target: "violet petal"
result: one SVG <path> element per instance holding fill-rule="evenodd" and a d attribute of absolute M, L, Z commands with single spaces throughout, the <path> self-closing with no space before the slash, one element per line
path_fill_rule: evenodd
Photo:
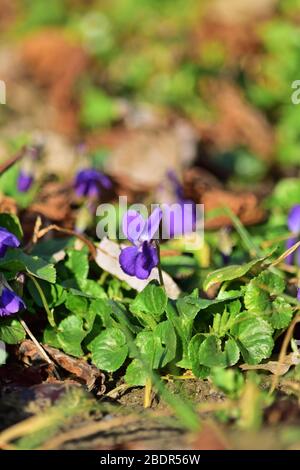
<path fill-rule="evenodd" d="M 135 276 L 136 272 L 136 260 L 139 253 L 138 248 L 134 246 L 130 247 L 127 247 L 123 249 L 122 250 L 119 257 L 119 262 L 123 271 L 127 274 L 131 276 Z"/>
<path fill-rule="evenodd" d="M 291 210 L 289 213 L 288 218 L 288 227 L 291 232 L 295 233 L 300 234 L 300 205 L 295 205 Z"/>
<path fill-rule="evenodd" d="M 158 254 L 156 248 L 147 242 L 143 242 L 142 252 L 138 254 L 136 261 L 136 272 L 135 274 L 137 278 L 142 279 L 147 279 L 150 275 L 153 268 L 158 265 L 159 260 L 158 259 Z"/>
<path fill-rule="evenodd" d="M 17 188 L 19 192 L 27 192 L 31 187 L 33 183 L 34 179 L 33 175 L 29 173 L 27 173 L 23 170 L 21 170 L 18 177 L 17 184 Z"/>
<path fill-rule="evenodd" d="M 150 242 L 158 232 L 160 223 L 162 218 L 162 210 L 158 207 L 157 207 L 148 218 L 144 227 L 143 233 L 141 234 L 140 239 L 142 242 L 146 241 Z"/>
<path fill-rule="evenodd" d="M 146 222 L 142 216 L 136 211 L 132 210 L 128 210 L 123 216 L 122 225 L 122 229 L 123 233 L 128 240 L 135 244 L 137 244 L 144 229 Z"/>

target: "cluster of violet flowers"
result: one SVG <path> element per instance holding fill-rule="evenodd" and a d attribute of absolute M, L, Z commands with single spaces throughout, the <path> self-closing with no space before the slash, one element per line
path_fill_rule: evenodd
<path fill-rule="evenodd" d="M 0 317 L 5 317 L 10 316 L 17 313 L 26 307 L 23 301 L 10 287 L 6 282 L 7 281 L 2 281 L 1 291 L 0 296 Z M 0 258 L 4 257 L 5 254 L 8 248 L 15 248 L 19 247 L 20 243 L 17 237 L 13 234 L 3 227 L 0 227 Z"/>
<path fill-rule="evenodd" d="M 112 187 L 111 181 L 105 174 L 98 170 L 93 168 L 86 168 L 88 169 L 83 169 L 78 172 L 75 178 L 75 184 L 74 182 L 75 191 L 78 197 L 85 197 L 91 200 L 96 200 L 100 198 L 101 192 L 103 188 L 108 189 Z"/>

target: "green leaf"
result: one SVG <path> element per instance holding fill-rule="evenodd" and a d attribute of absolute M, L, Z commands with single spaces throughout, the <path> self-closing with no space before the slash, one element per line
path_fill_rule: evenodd
<path fill-rule="evenodd" d="M 212 329 L 214 333 L 221 338 L 224 337 L 233 324 L 235 320 L 235 318 L 239 313 L 241 309 L 241 302 L 238 300 L 227 305 L 222 315 L 218 313 L 215 314 L 214 317 Z"/>
<path fill-rule="evenodd" d="M 105 328 L 109 328 L 113 326 L 114 322 L 112 318 L 112 307 L 108 299 L 96 299 L 91 302 L 89 310 L 93 313 L 101 318 L 102 323 Z"/>
<path fill-rule="evenodd" d="M 86 252 L 82 250 L 81 251 L 77 250 L 73 250 L 69 249 L 67 253 L 68 253 L 68 259 L 65 264 L 65 265 L 71 272 L 74 276 L 77 282 L 79 287 L 84 287 L 87 279 L 89 268 L 88 256 Z"/>
<path fill-rule="evenodd" d="M 102 90 L 98 87 L 91 87 L 85 88 L 81 98 L 82 98 L 80 118 L 83 125 L 89 129 L 93 129 L 100 126 L 106 126 L 112 123 L 118 115 L 118 111 L 117 106 L 114 100 Z"/>
<path fill-rule="evenodd" d="M 113 319 L 120 324 L 122 329 L 128 329 L 131 333 L 135 335 L 141 330 L 140 326 L 138 326 L 131 321 L 132 319 L 131 315 L 127 310 L 125 306 L 122 303 L 111 300 L 108 301 L 111 306 L 113 314 Z"/>
<path fill-rule="evenodd" d="M 189 277 L 194 273 L 197 267 L 197 263 L 196 258 L 185 255 L 177 255 L 173 256 L 164 256 L 162 260 L 162 269 L 168 273 L 172 277 L 180 278 L 181 279 Z"/>
<path fill-rule="evenodd" d="M 19 219 L 16 215 L 12 214 L 5 213 L 1 213 L 0 216 L 0 227 L 4 227 L 5 228 L 12 233 L 20 240 L 23 238 L 23 232 Z"/>
<path fill-rule="evenodd" d="M 68 294 L 65 304 L 67 309 L 69 310 L 73 313 L 82 317 L 84 317 L 88 309 L 88 302 L 86 298 L 81 296 L 77 296 L 72 294 Z"/>
<path fill-rule="evenodd" d="M 144 366 L 143 365 L 138 359 L 134 359 L 128 366 L 126 370 L 125 379 L 125 380 L 128 385 L 135 386 L 144 386 L 146 382 L 148 376 Z"/>
<path fill-rule="evenodd" d="M 57 329 L 50 326 L 46 326 L 43 333 L 43 344 L 45 344 L 59 349 L 61 348 L 61 344 L 58 339 L 57 334 Z"/>
<path fill-rule="evenodd" d="M 274 207 L 281 207 L 287 210 L 293 206 L 299 204 L 300 198 L 300 183 L 299 178 L 287 178 L 279 181 L 274 190 L 271 199 Z"/>
<path fill-rule="evenodd" d="M 89 279 L 87 279 L 84 284 L 84 291 L 85 295 L 93 297 L 98 299 L 103 298 L 107 298 L 106 292 L 105 291 L 103 287 L 99 285 L 96 281 Z"/>
<path fill-rule="evenodd" d="M 39 284 L 43 292 L 48 305 L 50 309 L 54 307 L 57 307 L 65 302 L 67 294 L 67 291 L 59 284 L 51 284 L 48 282 L 40 280 Z M 30 294 L 34 301 L 39 307 L 43 307 L 43 303 L 40 294 L 37 289 L 33 281 L 30 278 L 27 284 L 27 286 Z"/>
<path fill-rule="evenodd" d="M 154 335 L 158 336 L 159 339 L 162 346 L 163 352 L 160 361 L 159 369 L 160 368 L 164 367 L 174 359 L 176 354 L 177 340 L 176 336 L 175 331 L 170 321 L 165 321 L 158 324 L 154 331 Z"/>
<path fill-rule="evenodd" d="M 283 279 L 279 276 L 269 271 L 265 271 L 258 276 L 250 281 L 247 286 L 244 299 L 245 305 L 248 310 L 253 313 L 259 314 L 263 314 L 270 310 L 272 301 L 271 296 L 276 295 L 282 294 L 285 288 L 285 283 Z"/>
<path fill-rule="evenodd" d="M 70 315 L 60 322 L 58 327 L 58 331 L 57 338 L 63 350 L 68 354 L 78 357 L 82 356 L 83 352 L 81 347 L 81 343 L 86 335 L 86 333 L 83 328 L 83 320 L 79 318 L 75 315 Z"/>
<path fill-rule="evenodd" d="M 160 338 L 151 331 L 143 331 L 138 334 L 136 338 L 135 343 L 139 351 L 140 356 L 143 362 L 147 364 L 149 368 L 153 369 L 157 369 L 161 366 L 161 362 L 164 355 L 164 349 L 162 346 Z"/>
<path fill-rule="evenodd" d="M 213 304 L 218 303 L 218 302 L 207 299 L 202 299 L 196 298 L 192 296 L 186 296 L 177 300 L 176 305 L 180 315 L 183 315 L 191 319 L 195 319 L 195 318 L 199 311 L 207 308 Z"/>
<path fill-rule="evenodd" d="M 167 296 L 163 287 L 151 283 L 146 286 L 144 290 L 138 294 L 130 306 L 130 312 L 135 313 L 142 312 L 151 315 L 157 321 L 159 321 L 165 310 L 168 301 Z"/>
<path fill-rule="evenodd" d="M 54 283 L 56 284 L 51 284 L 45 281 L 40 280 L 39 283 L 42 290 L 46 299 L 49 308 L 57 307 L 65 302 L 67 294 L 67 292 L 60 284 Z M 40 295 L 35 285 L 31 279 L 30 279 L 27 285 L 29 291 L 36 304 L 40 307 L 43 307 L 43 303 Z"/>
<path fill-rule="evenodd" d="M 26 335 L 24 330 L 21 324 L 17 319 L 13 318 L 9 318 L 5 319 L 1 319 L 0 322 L 0 340 L 1 340 L 8 344 L 16 344 L 20 342 L 25 339 Z"/>
<path fill-rule="evenodd" d="M 166 309 L 168 318 L 172 323 L 182 343 L 182 360 L 176 365 L 183 368 L 191 368 L 191 363 L 189 358 L 188 349 L 189 343 L 192 336 L 194 321 L 199 312 L 200 312 L 216 305 L 224 303 L 227 299 L 216 299 L 212 300 L 206 299 L 199 299 L 192 294 L 188 296 L 178 299 L 175 306 L 173 302 L 169 302 Z M 236 296 L 240 297 L 240 292 L 237 292 Z M 231 297 L 231 299 L 235 297 Z"/>
<path fill-rule="evenodd" d="M 188 356 L 188 347 L 190 339 L 192 334 L 192 330 L 194 319 L 193 317 L 190 318 L 185 315 L 179 315 L 178 310 L 173 302 L 169 302 L 167 306 L 167 317 L 173 325 L 181 341 L 182 354 L 182 358 L 179 364 L 176 364 L 180 367 L 189 369 L 191 366 Z"/>
<path fill-rule="evenodd" d="M 209 335 L 201 344 L 199 348 L 199 363 L 207 367 L 215 367 L 213 366 L 226 367 L 231 366 L 237 363 L 239 359 L 240 354 L 238 346 L 234 340 L 230 338 L 226 341 L 224 346 L 224 350 L 222 350 L 222 345 L 221 341 L 218 337 L 213 335 Z"/>
<path fill-rule="evenodd" d="M 231 333 L 237 342 L 245 362 L 252 365 L 258 364 L 264 359 L 268 358 L 271 354 L 274 346 L 274 342 L 272 336 L 273 330 L 268 322 L 259 317 L 247 312 L 242 312 L 236 317 L 236 321 L 231 329 Z"/>
<path fill-rule="evenodd" d="M 118 370 L 124 362 L 128 354 L 128 348 L 125 334 L 120 329 L 114 328 L 108 328 L 98 336 L 89 344 L 89 348 L 92 353 L 92 361 L 99 369 L 111 372 Z"/>
<path fill-rule="evenodd" d="M 241 265 L 234 265 L 219 269 L 209 274 L 206 279 L 203 285 L 203 289 L 206 291 L 212 286 L 217 283 L 221 283 L 238 279 L 245 275 L 253 268 L 258 265 L 262 264 L 266 259 L 266 257 L 260 258 L 253 260 L 247 264 Z"/>
<path fill-rule="evenodd" d="M 0 268 L 7 270 L 16 272 L 21 271 L 26 271 L 30 274 L 38 278 L 46 281 L 51 283 L 55 283 L 56 279 L 56 273 L 54 265 L 48 263 L 44 260 L 35 256 L 31 256 L 26 254 L 22 251 L 18 249 L 9 249 L 4 257 L 0 261 Z"/>
<path fill-rule="evenodd" d="M 250 281 L 246 288 L 245 297 L 244 299 L 245 305 L 249 312 L 256 314 L 262 317 L 271 324 L 273 328 L 277 329 L 286 328 L 289 324 L 293 315 L 293 310 L 291 306 L 284 298 L 279 295 L 285 291 L 285 281 L 279 276 L 269 271 L 265 271 L 256 278 Z"/>
<path fill-rule="evenodd" d="M 5 195 L 10 196 L 17 202 L 19 207 L 24 208 L 28 207 L 31 202 L 33 201 L 37 191 L 37 185 L 33 184 L 32 188 L 28 191 L 26 193 L 18 191 L 17 186 L 17 181 L 19 173 L 20 168 L 20 164 L 15 164 L 1 175 L 0 176 L 0 192 Z M 27 143 L 29 142 L 22 142 L 22 144 Z"/>
<path fill-rule="evenodd" d="M 243 376 L 241 372 L 232 368 L 227 369 L 216 367 L 211 370 L 210 377 L 212 380 L 214 385 L 221 390 L 231 398 L 235 399 L 239 397 L 244 385 L 244 380 Z"/>
<path fill-rule="evenodd" d="M 188 351 L 189 359 L 191 363 L 192 372 L 196 377 L 204 379 L 205 378 L 209 375 L 210 368 L 207 367 L 200 364 L 199 359 L 199 349 L 201 345 L 206 338 L 207 337 L 203 334 L 196 334 L 191 340 L 189 343 L 188 347 Z"/>
<path fill-rule="evenodd" d="M 285 299 L 281 297 L 277 297 L 272 304 L 273 309 L 272 314 L 265 319 L 272 325 L 274 329 L 283 329 L 288 327 L 292 319 L 293 315 L 293 308 Z"/>

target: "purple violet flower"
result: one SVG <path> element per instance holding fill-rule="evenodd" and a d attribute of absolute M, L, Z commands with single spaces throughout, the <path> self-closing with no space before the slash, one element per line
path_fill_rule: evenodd
<path fill-rule="evenodd" d="M 196 204 L 191 200 L 184 198 L 184 190 L 175 172 L 171 170 L 167 174 L 168 178 L 172 185 L 176 198 L 176 203 L 168 206 L 164 206 L 163 223 L 163 233 L 167 233 L 172 238 L 189 234 L 195 231 L 196 225 Z"/>
<path fill-rule="evenodd" d="M 20 243 L 20 242 L 16 236 L 3 227 L 0 227 L 0 258 L 2 258 L 5 254 L 8 248 L 15 248 L 19 247 Z"/>
<path fill-rule="evenodd" d="M 99 171 L 95 169 L 83 169 L 78 172 L 75 179 L 75 189 L 76 193 L 79 197 L 98 198 L 100 197 L 101 190 L 102 188 L 109 189 L 111 188 L 112 184 L 110 180 L 106 175 Z"/>
<path fill-rule="evenodd" d="M 158 265 L 159 259 L 157 250 L 152 241 L 159 227 L 162 216 L 162 212 L 160 208 L 156 208 L 146 221 L 137 211 L 130 210 L 123 216 L 122 229 L 124 234 L 133 245 L 122 249 L 119 257 L 119 261 L 122 269 L 128 275 L 137 277 L 139 279 L 146 279 L 150 276 L 152 269 Z"/>
<path fill-rule="evenodd" d="M 21 310 L 25 308 L 25 305 L 22 299 L 12 290 L 5 287 L 3 287 L 0 297 L 0 317 L 3 317 L 10 316 L 17 313 Z"/>
<path fill-rule="evenodd" d="M 296 244 L 300 237 L 300 205 L 295 205 L 290 211 L 288 217 L 288 225 L 289 231 L 293 233 L 293 237 L 289 238 L 286 244 L 286 249 L 290 249 L 294 245 Z M 293 253 L 286 258 L 286 263 L 292 265 L 295 261 L 295 256 L 298 264 L 300 267 L 300 248 L 294 253 Z"/>
<path fill-rule="evenodd" d="M 33 175 L 21 169 L 18 176 L 17 185 L 18 191 L 26 193 L 24 192 L 26 192 L 30 189 L 33 183 L 34 179 Z"/>

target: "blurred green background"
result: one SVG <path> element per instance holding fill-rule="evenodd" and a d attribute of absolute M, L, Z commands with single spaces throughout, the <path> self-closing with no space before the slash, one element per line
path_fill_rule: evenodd
<path fill-rule="evenodd" d="M 145 0 L 34 0 L 0 0 L 0 78 L 7 83 L 7 105 L 0 108 L 0 151 L 10 151 L 36 129 L 52 129 L 72 142 L 88 141 L 96 151 L 111 142 L 113 131 L 129 128 L 133 121 L 140 126 L 152 119 L 160 126 L 160 118 L 169 128 L 178 117 L 189 123 L 197 134 L 199 163 L 247 184 L 264 180 L 271 167 L 274 176 L 297 176 L 300 162 L 299 148 L 300 136 L 300 107 L 291 103 L 292 83 L 300 77 L 300 0 Z"/>

